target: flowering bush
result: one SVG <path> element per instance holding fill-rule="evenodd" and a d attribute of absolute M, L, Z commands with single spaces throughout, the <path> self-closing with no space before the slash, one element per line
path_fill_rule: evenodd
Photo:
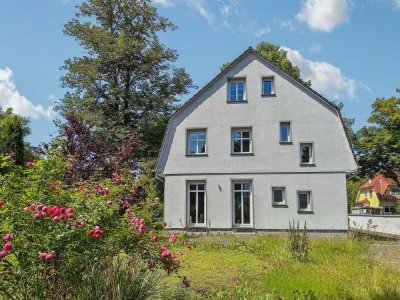
<path fill-rule="evenodd" d="M 179 261 L 176 255 L 167 248 L 168 243 L 174 243 L 177 239 L 176 233 L 168 237 L 158 231 L 164 226 L 154 217 L 155 199 L 149 199 L 133 203 L 132 199 L 138 184 L 135 178 L 128 174 L 114 174 L 113 178 L 95 182 L 87 181 L 66 185 L 61 181 L 69 164 L 56 153 L 23 167 L 14 167 L 13 171 L 0 177 L 0 212 L 0 234 L 4 242 L 0 252 L 0 291 L 7 295 L 44 299 L 68 298 L 79 293 L 84 277 L 92 271 L 87 267 L 122 254 L 138 257 L 152 270 L 163 269 L 169 274 L 179 269 Z"/>

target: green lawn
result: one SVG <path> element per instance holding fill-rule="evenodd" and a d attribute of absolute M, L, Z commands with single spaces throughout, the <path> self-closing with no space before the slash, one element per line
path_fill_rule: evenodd
<path fill-rule="evenodd" d="M 215 299 L 400 299 L 400 271 L 377 259 L 372 253 L 371 246 L 376 241 L 368 241 L 336 239 L 311 239 L 310 261 L 305 263 L 296 261 L 289 257 L 287 249 L 287 239 L 283 236 L 251 236 L 224 235 L 220 236 L 203 236 L 191 238 L 191 249 L 176 244 L 176 251 L 183 249 L 184 253 L 181 257 L 182 265 L 179 275 L 187 277 L 191 282 L 191 288 L 183 289 L 178 277 L 172 276 L 164 280 L 161 285 L 159 298 L 166 299 L 202 299 L 206 298 Z"/>

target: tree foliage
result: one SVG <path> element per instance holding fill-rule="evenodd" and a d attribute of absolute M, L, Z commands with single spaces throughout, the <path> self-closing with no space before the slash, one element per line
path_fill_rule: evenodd
<path fill-rule="evenodd" d="M 72 114 L 83 120 L 84 125 L 90 127 L 91 134 L 105 144 L 112 145 L 127 139 L 137 132 L 143 142 L 141 157 L 155 157 L 158 152 L 168 117 L 176 108 L 176 104 L 182 94 L 186 94 L 193 83 L 183 68 L 177 68 L 172 65 L 177 60 L 177 53 L 160 42 L 158 36 L 159 32 L 165 32 L 177 28 L 171 22 L 157 14 L 156 8 L 152 7 L 149 0 L 86 0 L 79 7 L 75 17 L 65 25 L 65 34 L 75 38 L 85 51 L 85 55 L 66 60 L 63 69 L 67 72 L 62 79 L 63 87 L 69 88 L 58 108 L 63 118 Z"/>
<path fill-rule="evenodd" d="M 16 165 L 23 165 L 25 161 L 30 154 L 30 149 L 28 144 L 25 140 L 26 136 L 30 134 L 29 121 L 28 119 L 13 113 L 12 109 L 8 108 L 5 112 L 0 110 L 0 153 L 3 155 L 8 155 Z"/>
<path fill-rule="evenodd" d="M 368 120 L 371 125 L 362 127 L 357 134 L 358 140 L 356 144 L 357 156 L 361 174 L 365 176 L 372 177 L 375 173 L 380 172 L 399 183 L 398 175 L 400 171 L 400 98 L 394 97 L 389 98 L 378 98 L 372 105 L 372 113 Z"/>
<path fill-rule="evenodd" d="M 293 65 L 291 61 L 287 57 L 287 51 L 280 47 L 276 45 L 266 42 L 260 42 L 256 47 L 256 51 L 267 60 L 278 66 L 281 70 L 292 76 L 294 78 L 301 81 L 308 86 L 311 86 L 311 81 L 303 81 L 300 76 L 301 70 L 297 66 Z M 221 67 L 221 71 L 227 68 L 232 62 L 226 62 Z"/>

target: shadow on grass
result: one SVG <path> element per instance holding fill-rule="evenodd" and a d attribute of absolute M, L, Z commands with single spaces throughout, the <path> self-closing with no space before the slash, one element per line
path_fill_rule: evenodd
<path fill-rule="evenodd" d="M 370 295 L 369 299 L 376 300 L 389 300 L 400 299 L 400 291 L 392 288 L 385 288 L 379 291 L 372 291 L 370 294 Z"/>

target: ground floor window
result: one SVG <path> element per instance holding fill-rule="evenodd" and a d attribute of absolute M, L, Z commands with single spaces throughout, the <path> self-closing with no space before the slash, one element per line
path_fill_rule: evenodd
<path fill-rule="evenodd" d="M 201 225 L 205 225 L 206 199 L 206 182 L 188 182 L 188 221 L 189 225 L 194 225 L 192 226 Z"/>
<path fill-rule="evenodd" d="M 251 196 L 252 198 L 251 185 L 251 181 L 233 181 L 233 191 L 234 213 L 234 225 L 251 225 L 252 209 Z"/>
<path fill-rule="evenodd" d="M 384 208 L 384 214 L 395 214 L 396 212 L 396 206 L 393 204 L 389 205 L 385 205 Z"/>
<path fill-rule="evenodd" d="M 301 211 L 312 211 L 311 194 L 311 192 L 309 191 L 299 191 L 298 194 L 298 210 Z"/>

